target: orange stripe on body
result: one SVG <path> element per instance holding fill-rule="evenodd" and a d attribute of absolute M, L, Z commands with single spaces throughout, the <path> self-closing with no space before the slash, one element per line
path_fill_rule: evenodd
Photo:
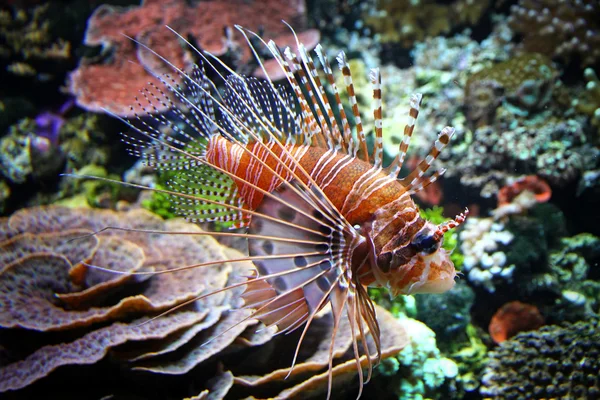
<path fill-rule="evenodd" d="M 342 209 L 351 210 L 345 217 L 350 224 L 360 224 L 370 220 L 374 212 L 400 197 L 406 191 L 401 183 L 390 179 L 382 170 L 366 181 L 370 182 L 374 179 L 386 179 L 389 183 L 374 191 L 366 199 L 353 189 L 356 182 L 372 170 L 372 165 L 357 158 L 349 162 L 338 162 L 346 155 L 339 153 L 327 153 L 327 149 L 316 147 L 307 147 L 299 145 L 287 145 L 286 148 L 319 185 L 335 207 L 343 213 Z M 233 174 L 238 177 L 269 192 L 283 183 L 275 174 L 251 156 L 249 152 L 258 157 L 273 170 L 278 172 L 285 179 L 290 181 L 292 176 L 273 155 L 267 153 L 263 145 L 256 143 L 245 145 L 248 151 L 244 151 L 243 144 L 231 142 L 220 136 L 213 136 L 207 146 L 206 157 L 208 162 Z M 249 209 L 257 209 L 265 195 L 239 180 L 236 183 L 240 195 Z M 273 142 L 265 144 L 294 171 L 293 163 L 278 144 Z M 360 202 L 360 207 L 348 207 L 356 202 Z M 330 171 L 335 166 L 339 166 L 340 171 Z M 299 171 L 298 174 L 304 182 L 308 182 Z M 331 179 L 333 173 L 335 177 Z"/>

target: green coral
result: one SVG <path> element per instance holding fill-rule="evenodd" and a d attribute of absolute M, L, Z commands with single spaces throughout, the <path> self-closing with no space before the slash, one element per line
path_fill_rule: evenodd
<path fill-rule="evenodd" d="M 141 203 L 142 207 L 162 217 L 163 218 L 168 219 L 176 217 L 178 215 L 173 210 L 171 197 L 170 195 L 162 192 L 153 191 L 150 197 L 145 199 Z M 162 190 L 163 189 L 168 189 L 161 184 L 157 184 L 156 189 Z"/>
<path fill-rule="evenodd" d="M 92 179 L 83 178 L 69 180 L 62 190 L 63 196 L 67 196 L 55 202 L 55 204 L 73 207 L 78 207 L 115 208 L 116 203 L 123 197 L 125 192 L 131 192 L 133 189 L 125 187 L 119 184 L 98 179 Z M 77 175 L 91 176 L 101 178 L 105 178 L 119 181 L 119 176 L 112 174 L 108 174 L 105 168 L 101 166 L 90 164 L 78 170 Z M 70 197 L 66 194 L 73 194 Z"/>
<path fill-rule="evenodd" d="M 60 131 L 59 140 L 61 149 L 67 156 L 67 164 L 69 168 L 75 169 L 79 169 L 91 164 L 104 166 L 108 164 L 110 151 L 107 137 L 105 133 L 106 129 L 103 125 L 103 120 L 100 116 L 90 113 L 84 113 L 71 118 L 66 119 Z"/>
<path fill-rule="evenodd" d="M 451 358 L 457 363 L 459 371 L 459 379 L 463 390 L 467 392 L 473 392 L 479 388 L 480 376 L 487 362 L 488 349 L 481 339 L 482 334 L 478 328 L 471 324 L 466 327 L 466 332 L 469 340 L 468 344 L 451 354 Z"/>
<path fill-rule="evenodd" d="M 437 346 L 434 332 L 421 322 L 413 319 L 401 319 L 410 337 L 410 344 L 406 347 L 396 356 L 383 361 L 380 368 L 382 374 L 391 378 L 390 387 L 399 398 L 421 399 L 430 398 L 441 398 L 443 390 L 440 390 L 442 386 L 453 386 L 459 371 L 457 364 L 452 360 L 442 356 Z"/>
<path fill-rule="evenodd" d="M 591 124 L 596 128 L 599 135 L 600 135 L 600 80 L 595 71 L 591 68 L 586 68 L 584 71 L 584 76 L 587 83 L 581 97 L 572 101 L 572 104 L 578 112 L 589 116 Z"/>
<path fill-rule="evenodd" d="M 559 249 L 550 254 L 550 268 L 553 274 L 558 280 L 565 297 L 570 298 L 577 297 L 581 299 L 580 304 L 583 314 L 596 315 L 600 314 L 600 283 L 598 279 L 600 275 L 598 268 L 600 260 L 600 238 L 588 233 L 584 233 L 571 237 L 563 238 Z"/>

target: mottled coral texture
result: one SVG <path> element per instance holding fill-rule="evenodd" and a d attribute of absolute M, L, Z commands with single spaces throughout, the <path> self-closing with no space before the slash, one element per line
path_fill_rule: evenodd
<path fill-rule="evenodd" d="M 130 116 L 143 111 L 144 106 L 151 112 L 163 111 L 169 107 L 169 103 L 154 102 L 155 109 L 142 99 L 138 105 L 134 98 L 149 83 L 164 87 L 154 75 L 169 74 L 169 78 L 163 78 L 171 84 L 182 83 L 182 77 L 151 52 L 154 51 L 177 68 L 189 72 L 198 55 L 173 33 L 166 25 L 186 39 L 192 39 L 199 49 L 220 56 L 229 52 L 231 56 L 245 63 L 251 59 L 251 52 L 242 35 L 234 28 L 234 24 L 243 23 L 245 28 L 262 32 L 267 39 L 274 39 L 280 36 L 286 36 L 289 42 L 289 28 L 280 21 L 285 20 L 300 32 L 306 25 L 304 0 L 295 0 L 290 2 L 268 1 L 229 1 L 219 0 L 191 3 L 181 0 L 146 0 L 138 7 L 121 7 L 106 5 L 97 8 L 89 20 L 84 43 L 90 46 L 102 46 L 102 56 L 93 61 L 84 59 L 70 77 L 69 90 L 75 95 L 78 105 L 88 110 L 101 112 L 105 109 L 117 115 Z M 313 32 L 309 37 L 318 39 L 318 32 Z"/>
<path fill-rule="evenodd" d="M 151 398 L 180 398 L 187 396 L 221 398 L 232 390 L 245 396 L 273 396 L 279 393 L 320 395 L 326 389 L 328 356 L 331 337 L 331 315 L 318 316 L 306 335 L 305 343 L 290 378 L 280 383 L 290 370 L 291 361 L 300 332 L 274 337 L 274 328 L 266 329 L 248 317 L 251 310 L 240 309 L 242 286 L 198 300 L 194 298 L 245 279 L 253 267 L 249 262 L 226 262 L 244 257 L 238 251 L 224 247 L 194 225 L 178 220 L 165 221 L 143 210 L 120 212 L 54 207 L 22 209 L 8 218 L 0 219 L 0 308 L 1 343 L 0 348 L 0 394 L 35 399 L 41 391 L 56 396 L 101 397 L 113 394 Z M 345 322 L 340 327 L 334 350 L 334 373 L 336 385 L 357 390 L 356 366 L 352 354 L 349 325 Z M 408 338 L 401 324 L 387 311 L 378 307 L 384 357 L 393 356 L 407 344 Z M 220 261 L 212 265 L 161 274 L 145 274 L 213 261 Z M 92 265 L 138 275 L 116 274 L 89 267 Z M 119 227 L 93 235 L 89 235 L 105 227 Z"/>
<path fill-rule="evenodd" d="M 508 22 L 510 27 L 517 33 L 522 35 L 522 45 L 525 50 L 532 52 L 538 52 L 565 62 L 578 58 L 580 65 L 585 66 L 592 65 L 600 61 L 600 3 L 592 0 L 520 0 L 517 5 L 512 6 Z"/>
<path fill-rule="evenodd" d="M 520 334 L 504 342 L 494 351 L 490 353 L 490 360 L 484 372 L 481 391 L 485 398 L 496 399 L 520 399 L 549 398 L 572 399 L 600 399 L 600 378 L 598 374 L 600 367 L 600 327 L 598 321 L 580 322 L 560 326 L 546 326 L 537 331 Z"/>

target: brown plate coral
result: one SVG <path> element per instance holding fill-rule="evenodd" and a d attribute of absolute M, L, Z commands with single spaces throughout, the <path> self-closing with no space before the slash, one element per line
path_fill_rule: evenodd
<path fill-rule="evenodd" d="M 298 333 L 276 336 L 274 331 L 245 318 L 251 313 L 242 307 L 239 288 L 194 301 L 196 297 L 222 288 L 247 276 L 253 264 L 229 263 L 225 260 L 242 257 L 238 251 L 224 247 L 210 236 L 202 235 L 198 226 L 177 220 L 164 221 L 145 211 L 118 212 L 54 207 L 23 209 L 7 219 L 0 220 L 0 303 L 0 393 L 7 398 L 33 398 L 43 393 L 64 398 L 116 397 L 139 398 L 223 398 L 254 397 L 302 398 L 323 393 L 327 386 L 327 368 L 331 326 L 331 316 L 324 312 L 309 330 L 295 368 L 289 371 Z M 358 382 L 348 326 L 341 325 L 337 335 L 334 350 L 334 384 L 356 394 Z M 397 354 L 409 341 L 402 326 L 385 310 L 377 308 L 382 332 L 382 350 L 385 357 Z M 158 274 L 153 273 L 214 260 L 224 260 L 222 264 Z M 123 272 L 116 274 L 89 267 L 93 265 Z M 90 234 L 108 226 L 121 228 L 108 230 L 95 235 Z"/>

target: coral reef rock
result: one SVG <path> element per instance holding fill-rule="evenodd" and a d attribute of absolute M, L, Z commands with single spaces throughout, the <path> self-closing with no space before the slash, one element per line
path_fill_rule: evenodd
<path fill-rule="evenodd" d="M 572 399 L 600 399 L 600 377 L 597 373 L 600 369 L 600 327 L 598 321 L 581 321 L 574 324 L 546 326 L 537 331 L 520 334 L 504 342 L 494 351 L 490 353 L 490 360 L 484 372 L 481 390 L 483 397 L 493 399 L 520 399 L 549 398 Z"/>

